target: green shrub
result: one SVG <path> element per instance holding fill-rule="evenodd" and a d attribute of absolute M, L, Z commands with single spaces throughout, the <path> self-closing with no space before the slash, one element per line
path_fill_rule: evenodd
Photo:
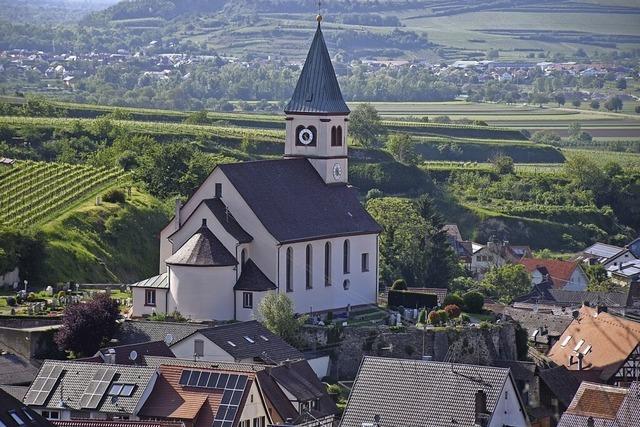
<path fill-rule="evenodd" d="M 327 393 L 332 394 L 340 394 L 341 392 L 341 387 L 337 384 L 329 384 L 327 387 Z"/>
<path fill-rule="evenodd" d="M 403 279 L 398 279 L 392 284 L 391 289 L 394 290 L 407 290 L 408 288 L 405 280 Z"/>
<path fill-rule="evenodd" d="M 459 294 L 455 293 L 449 293 L 445 298 L 443 302 L 443 306 L 447 306 L 452 304 L 455 305 L 459 307 L 463 307 L 464 306 L 463 299 Z"/>
<path fill-rule="evenodd" d="M 126 197 L 125 192 L 119 189 L 110 189 L 104 194 L 103 199 L 105 202 L 114 203 L 125 203 L 126 201 Z"/>
<path fill-rule="evenodd" d="M 475 291 L 471 291 L 464 294 L 463 298 L 463 302 L 465 310 L 472 313 L 481 313 L 484 303 L 484 296 L 482 293 Z"/>
<path fill-rule="evenodd" d="M 17 303 L 16 298 L 10 296 L 6 298 L 7 304 L 8 305 L 12 307 L 18 306 L 17 305 Z"/>
<path fill-rule="evenodd" d="M 470 316 L 468 314 L 464 313 L 463 313 L 459 316 L 458 320 L 463 324 L 468 324 L 471 320 Z"/>
<path fill-rule="evenodd" d="M 418 319 L 418 323 L 425 324 L 427 323 L 427 313 L 426 309 L 422 309 L 419 314 Z"/>

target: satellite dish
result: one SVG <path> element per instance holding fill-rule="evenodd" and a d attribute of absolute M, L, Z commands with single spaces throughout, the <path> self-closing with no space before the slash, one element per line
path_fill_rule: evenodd
<path fill-rule="evenodd" d="M 138 357 L 138 355 L 137 351 L 133 350 L 130 352 L 129 359 L 132 361 L 136 361 Z"/>
<path fill-rule="evenodd" d="M 168 346 L 172 344 L 174 340 L 174 336 L 173 335 L 169 333 L 168 335 L 167 333 L 164 339 L 165 344 Z"/>

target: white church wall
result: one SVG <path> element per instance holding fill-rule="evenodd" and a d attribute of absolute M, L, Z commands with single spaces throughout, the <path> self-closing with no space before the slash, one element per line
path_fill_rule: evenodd
<path fill-rule="evenodd" d="M 183 316 L 195 320 L 233 320 L 233 285 L 235 281 L 235 266 L 215 267 L 200 267 L 171 265 L 169 269 L 170 291 L 173 305 Z M 171 303 L 169 308 L 172 312 Z"/>
<path fill-rule="evenodd" d="M 236 292 L 236 298 L 235 302 L 236 306 L 236 320 L 241 321 L 257 320 L 259 316 L 258 315 L 258 308 L 262 300 L 267 294 L 269 292 L 251 292 L 253 300 L 253 304 L 252 308 L 243 308 L 243 293 L 249 291 L 242 291 L 240 290 Z"/>
<path fill-rule="evenodd" d="M 225 362 L 235 362 L 234 358 L 220 347 L 197 331 L 196 333 L 189 336 L 170 346 L 170 348 L 177 358 L 182 359 L 193 359 L 195 351 L 195 340 L 202 340 L 204 345 L 204 355 L 198 358 L 199 361 Z"/>
<path fill-rule="evenodd" d="M 287 294 L 293 301 L 296 312 L 304 313 L 345 308 L 349 305 L 354 306 L 376 303 L 377 281 L 376 272 L 377 268 L 376 235 L 362 235 L 297 243 L 282 246 L 280 260 L 279 291 Z M 288 247 L 293 247 L 293 292 L 286 292 L 286 251 Z M 331 286 L 325 286 L 324 279 L 324 257 L 325 245 L 327 241 L 331 242 Z M 308 243 L 312 245 L 313 262 L 312 267 L 313 285 L 312 289 L 306 289 L 306 247 Z M 346 239 L 350 241 L 350 272 L 345 274 L 343 267 L 343 246 Z M 368 253 L 369 261 L 369 271 L 362 271 L 361 264 L 361 253 Z M 345 280 L 349 280 L 349 289 L 344 289 L 343 284 Z"/>
<path fill-rule="evenodd" d="M 163 289 L 155 289 L 156 297 L 156 306 L 145 305 L 146 300 L 145 298 L 146 288 L 136 287 L 132 287 L 133 311 L 133 317 L 139 317 L 154 314 L 154 308 L 156 313 L 167 313 L 167 309 L 166 304 L 167 300 L 166 295 L 169 290 Z"/>

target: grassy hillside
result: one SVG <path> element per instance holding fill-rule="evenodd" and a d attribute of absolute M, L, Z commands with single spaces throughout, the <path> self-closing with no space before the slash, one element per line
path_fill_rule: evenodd
<path fill-rule="evenodd" d="M 124 204 L 103 203 L 97 207 L 93 201 L 87 201 L 72 211 L 43 226 L 41 232 L 45 245 L 45 254 L 46 276 L 49 282 L 64 282 L 69 281 L 103 283 L 130 283 L 157 274 L 159 254 L 158 234 L 169 220 L 169 215 L 160 201 L 134 188 Z"/>

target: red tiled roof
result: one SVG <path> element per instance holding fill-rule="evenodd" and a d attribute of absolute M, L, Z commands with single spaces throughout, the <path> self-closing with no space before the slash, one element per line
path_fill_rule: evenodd
<path fill-rule="evenodd" d="M 566 412 L 573 414 L 603 419 L 615 419 L 619 409 L 629 389 L 596 384 L 583 381 Z"/>
<path fill-rule="evenodd" d="M 548 259 L 522 258 L 518 263 L 524 266 L 529 273 L 532 273 L 539 268 L 545 268 L 550 276 L 555 288 L 558 289 L 562 288 L 569 282 L 574 271 L 578 266 L 578 262 L 574 262 L 558 260 Z"/>

